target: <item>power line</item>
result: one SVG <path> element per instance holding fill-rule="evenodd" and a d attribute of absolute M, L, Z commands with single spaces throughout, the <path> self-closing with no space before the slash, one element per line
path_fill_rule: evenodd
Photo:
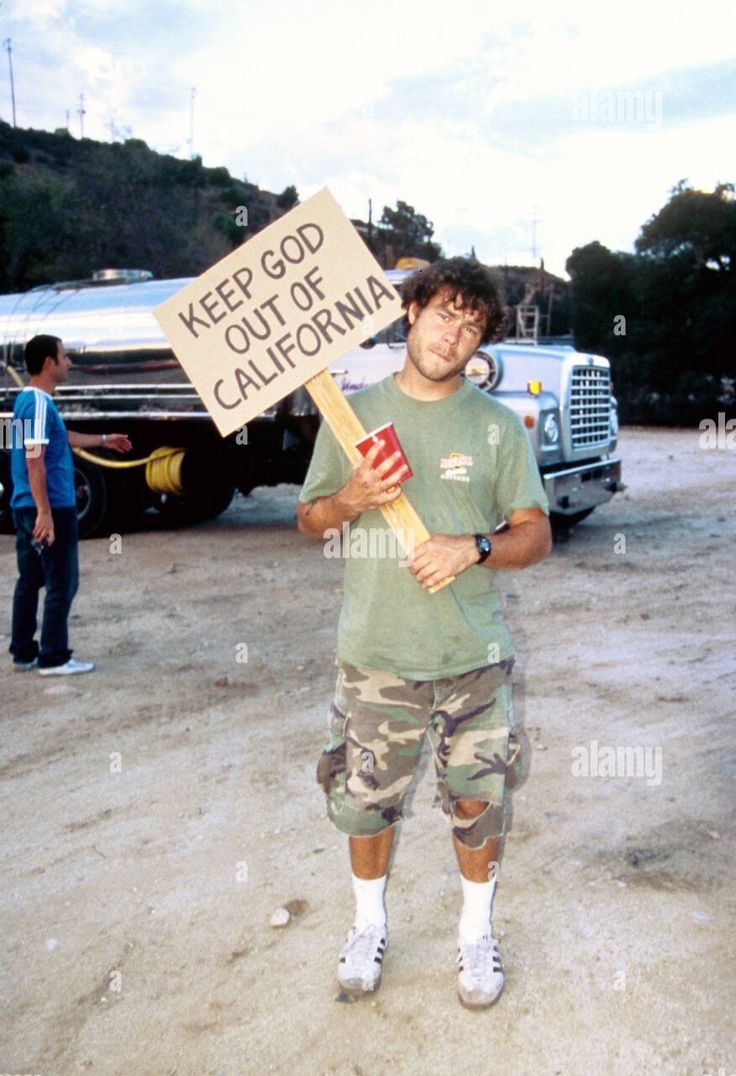
<path fill-rule="evenodd" d="M 13 126 L 15 129 L 16 125 L 16 109 L 14 87 L 14 78 L 12 60 L 12 43 L 11 38 L 6 38 L 4 43 L 8 56 L 10 79 L 12 104 Z"/>

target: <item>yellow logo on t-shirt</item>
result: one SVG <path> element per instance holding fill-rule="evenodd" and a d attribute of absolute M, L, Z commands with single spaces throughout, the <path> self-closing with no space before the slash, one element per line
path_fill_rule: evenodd
<path fill-rule="evenodd" d="M 459 452 L 451 452 L 449 457 L 444 457 L 440 459 L 441 475 L 442 480 L 451 480 L 465 482 L 469 482 L 468 468 L 473 465 L 473 457 Z"/>

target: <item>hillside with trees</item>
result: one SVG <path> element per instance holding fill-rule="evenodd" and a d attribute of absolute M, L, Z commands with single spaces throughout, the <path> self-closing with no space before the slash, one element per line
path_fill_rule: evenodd
<path fill-rule="evenodd" d="M 197 275 L 299 201 L 295 187 L 287 187 L 279 196 L 230 175 L 226 168 L 206 168 L 199 157 L 189 160 L 156 153 L 140 140 L 106 143 L 74 138 L 65 130 L 55 133 L 16 129 L 0 121 L 0 292 L 13 292 L 54 281 L 88 278 L 93 270 L 109 266 L 145 268 L 162 278 Z M 239 224 L 237 207 L 246 207 L 247 221 L 241 211 Z"/>
<path fill-rule="evenodd" d="M 277 195 L 231 175 L 225 167 L 205 168 L 200 158 L 182 159 L 152 151 L 139 139 L 110 143 L 72 137 L 67 130 L 51 132 L 17 129 L 0 120 L 0 293 L 17 292 L 45 283 L 88 278 L 94 270 L 108 267 L 148 269 L 159 279 L 197 275 L 298 203 L 298 193 L 292 185 Z M 394 209 L 385 205 L 378 223 L 352 222 L 381 265 L 391 269 L 400 258 L 411 257 L 431 262 L 444 255 L 441 246 L 433 239 L 434 225 L 410 204 L 399 199 Z M 546 320 L 545 331 L 561 335 L 569 331 L 568 282 L 532 267 L 503 266 L 494 270 L 502 296 L 509 309 L 509 328 L 514 331 L 514 307 L 532 292 Z"/>

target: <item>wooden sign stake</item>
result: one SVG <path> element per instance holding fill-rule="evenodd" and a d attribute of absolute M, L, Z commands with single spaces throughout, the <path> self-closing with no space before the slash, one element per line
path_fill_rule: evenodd
<path fill-rule="evenodd" d="M 304 386 L 319 409 L 352 464 L 361 462 L 362 456 L 354 444 L 366 436 L 366 432 L 345 396 L 335 382 L 329 370 L 325 369 L 304 382 Z M 379 507 L 381 512 L 402 546 L 406 555 L 413 552 L 414 547 L 431 537 L 422 521 L 403 491 L 397 500 Z M 430 593 L 434 593 L 456 578 L 452 576 L 429 588 Z"/>

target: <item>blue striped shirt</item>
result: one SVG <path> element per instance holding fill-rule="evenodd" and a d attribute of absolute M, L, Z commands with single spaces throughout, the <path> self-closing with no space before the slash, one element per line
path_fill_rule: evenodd
<path fill-rule="evenodd" d="M 76 503 L 73 462 L 66 427 L 51 397 L 38 387 L 26 386 L 17 396 L 13 413 L 13 432 L 11 458 L 13 489 L 11 509 L 36 507 L 30 488 L 26 455 L 33 455 L 35 446 L 45 446 L 46 481 L 50 507 L 55 508 L 75 507 Z"/>

